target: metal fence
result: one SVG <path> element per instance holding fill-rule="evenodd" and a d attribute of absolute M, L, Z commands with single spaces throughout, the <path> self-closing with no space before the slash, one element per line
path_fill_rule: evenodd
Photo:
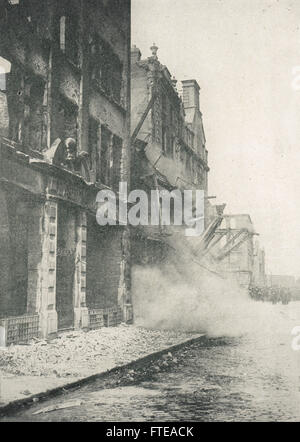
<path fill-rule="evenodd" d="M 89 320 L 90 324 L 89 329 L 95 329 L 99 328 L 104 327 L 116 326 L 122 322 L 122 311 L 120 307 L 111 307 L 113 308 L 97 309 L 89 309 Z"/>
<path fill-rule="evenodd" d="M 0 346 L 7 346 L 13 344 L 24 343 L 35 337 L 39 337 L 39 314 L 33 315 L 26 315 L 15 317 L 11 317 L 0 319 L 0 327 L 1 331 L 0 336 Z"/>

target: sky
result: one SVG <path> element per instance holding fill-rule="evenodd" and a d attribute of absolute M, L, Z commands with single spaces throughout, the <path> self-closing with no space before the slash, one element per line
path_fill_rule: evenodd
<path fill-rule="evenodd" d="M 267 272 L 274 274 L 290 274 L 300 278 L 300 206 L 298 202 L 300 195 L 300 89 L 297 77 L 300 73 L 300 0 L 132 0 L 132 43 L 140 48 L 143 58 L 151 55 L 150 47 L 154 41 L 159 48 L 158 58 L 178 80 L 195 78 L 201 86 L 200 101 L 209 155 L 209 195 L 217 195 L 216 203 L 226 203 L 226 213 L 249 213 L 254 224 L 261 246 L 265 248 Z"/>

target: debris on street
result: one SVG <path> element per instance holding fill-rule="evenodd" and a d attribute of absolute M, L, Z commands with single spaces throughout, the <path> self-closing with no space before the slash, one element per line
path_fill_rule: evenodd
<path fill-rule="evenodd" d="M 27 345 L 13 345 L 5 349 L 0 349 L 0 370 L 2 374 L 2 392 L 0 400 L 1 405 L 16 399 L 24 398 L 73 381 L 109 370 L 116 366 L 120 366 L 155 352 L 189 340 L 197 335 L 189 333 L 167 330 L 152 330 L 130 325 L 121 324 L 117 327 L 101 328 L 96 330 L 86 331 L 81 330 L 62 333 L 52 340 L 33 340 Z M 134 373 L 130 372 L 128 376 L 129 381 L 134 378 Z M 171 356 L 169 352 L 167 361 Z"/>

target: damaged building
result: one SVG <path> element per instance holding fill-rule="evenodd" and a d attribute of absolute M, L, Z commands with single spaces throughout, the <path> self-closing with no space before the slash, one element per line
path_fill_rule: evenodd
<path fill-rule="evenodd" d="M 96 195 L 100 189 L 115 189 L 120 181 L 130 182 L 130 0 L 9 0 L 1 2 L 0 21 L 1 30 L 0 49 L 1 80 L 0 103 L 0 161 L 0 193 L 1 207 L 0 230 L 0 322 L 3 340 L 8 344 L 40 335 L 45 337 L 64 329 L 95 328 L 132 320 L 132 309 L 130 297 L 130 271 L 129 267 L 130 245 L 129 232 L 126 226 L 99 226 L 96 222 Z"/>
<path fill-rule="evenodd" d="M 206 143 L 200 108 L 199 95 L 200 87 L 195 79 L 182 81 L 182 95 L 177 89 L 177 80 L 171 77 L 169 70 L 159 60 L 157 54 L 158 48 L 154 43 L 151 48 L 152 56 L 143 59 L 139 49 L 134 45 L 131 50 L 131 140 L 133 148 L 131 166 L 132 187 L 145 191 L 148 196 L 152 190 L 165 191 L 202 189 L 207 196 L 207 177 L 209 169 L 208 165 Z M 170 226 L 164 225 L 161 221 L 161 216 L 157 225 L 141 226 L 134 230 L 132 237 L 132 262 L 139 264 L 151 264 L 163 261 L 168 254 L 172 241 L 168 241 L 168 237 L 182 228 L 173 224 L 175 202 L 171 198 L 170 205 Z"/>
<path fill-rule="evenodd" d="M 255 266 L 254 241 L 253 239 L 256 234 L 251 218 L 248 214 L 226 214 L 216 232 L 216 238 L 209 251 L 214 260 L 217 264 L 220 272 L 226 275 L 234 277 L 241 287 L 248 287 L 254 282 Z"/>

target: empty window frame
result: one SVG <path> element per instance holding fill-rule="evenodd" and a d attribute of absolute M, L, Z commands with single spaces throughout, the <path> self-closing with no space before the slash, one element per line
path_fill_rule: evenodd
<path fill-rule="evenodd" d="M 79 40 L 79 29 L 78 16 L 76 12 L 71 14 L 63 13 L 59 18 L 59 45 L 62 52 L 66 54 L 66 55 L 73 63 L 78 64 Z"/>
<path fill-rule="evenodd" d="M 90 57 L 90 62 L 91 66 L 90 70 L 91 74 L 91 79 L 97 83 L 104 93 L 118 103 L 121 103 L 122 85 L 122 79 L 123 65 L 119 58 L 114 52 L 110 45 L 103 40 L 96 34 L 92 38 L 90 48 L 91 48 Z"/>
<path fill-rule="evenodd" d="M 44 110 L 46 106 L 46 102 L 47 98 L 46 93 L 46 86 L 44 81 L 38 78 L 33 79 L 35 80 L 25 81 L 25 92 L 24 101 L 25 105 L 24 110 L 24 143 L 34 150 L 42 151 L 46 146 L 46 136 L 47 125 L 45 119 Z"/>

